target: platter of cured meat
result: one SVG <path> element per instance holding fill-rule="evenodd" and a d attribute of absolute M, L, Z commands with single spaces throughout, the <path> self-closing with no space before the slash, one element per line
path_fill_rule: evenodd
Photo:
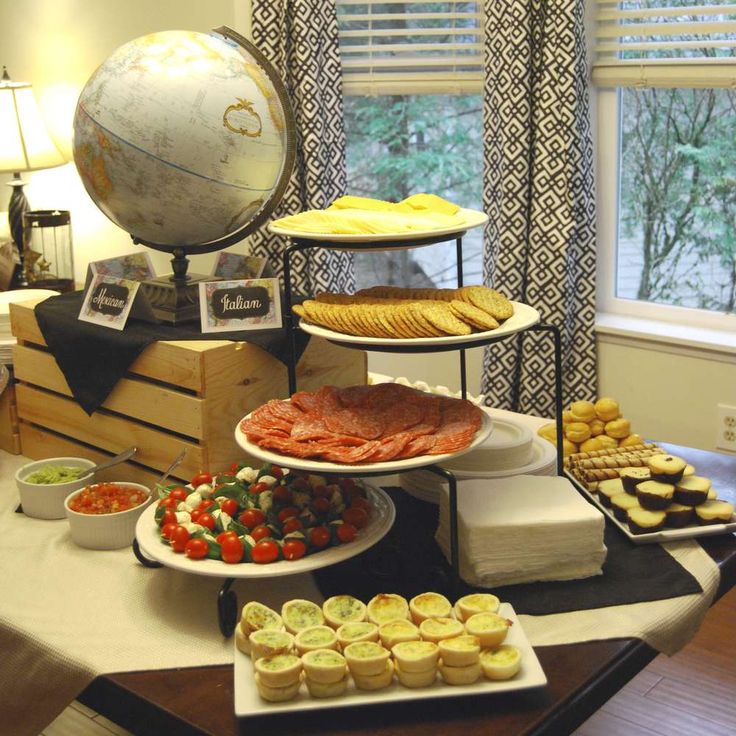
<path fill-rule="evenodd" d="M 298 391 L 288 400 L 271 400 L 241 420 L 235 430 L 236 441 L 246 453 L 263 461 L 310 472 L 353 473 L 363 468 L 370 473 L 393 473 L 437 463 L 470 451 L 484 442 L 493 430 L 489 415 L 467 400 L 429 394 L 398 384 L 385 384 L 339 388 L 325 385 L 315 392 Z"/>

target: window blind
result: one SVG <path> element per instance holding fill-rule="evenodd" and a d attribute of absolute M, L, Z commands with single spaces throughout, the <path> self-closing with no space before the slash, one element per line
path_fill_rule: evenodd
<path fill-rule="evenodd" d="M 417 0 L 336 0 L 340 49 L 343 73 L 344 94 L 404 94 L 427 93 L 441 94 L 461 92 L 480 91 L 482 85 L 483 43 L 482 2 L 462 2 L 458 0 L 447 0 L 440 2 L 421 2 Z"/>
<path fill-rule="evenodd" d="M 596 0 L 594 57 L 592 74 L 593 82 L 601 86 L 684 87 L 723 87 L 736 86 L 736 3 L 716 0 L 699 3 L 694 0 Z"/>

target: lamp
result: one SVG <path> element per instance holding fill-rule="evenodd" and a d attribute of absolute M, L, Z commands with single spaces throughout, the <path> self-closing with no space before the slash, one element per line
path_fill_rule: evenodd
<path fill-rule="evenodd" d="M 23 189 L 25 183 L 20 177 L 20 172 L 51 168 L 67 162 L 49 136 L 35 101 L 30 83 L 12 82 L 4 66 L 0 85 L 0 173 L 13 172 L 13 180 L 7 184 L 13 188 L 8 208 L 10 231 L 18 253 L 20 263 L 15 267 L 11 288 L 28 286 L 24 272 L 24 214 L 29 208 Z"/>

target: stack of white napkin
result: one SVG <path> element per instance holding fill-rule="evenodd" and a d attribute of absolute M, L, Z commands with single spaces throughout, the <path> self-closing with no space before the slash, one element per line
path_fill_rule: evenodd
<path fill-rule="evenodd" d="M 601 574 L 607 551 L 603 542 L 604 518 L 600 511 L 584 499 L 566 478 L 543 476 L 522 475 L 500 479 L 473 479 L 459 482 L 457 488 L 460 575 L 469 584 L 484 587 L 539 581 L 579 579 Z M 440 495 L 438 528 L 436 538 L 446 557 L 450 560 L 449 495 L 446 485 Z"/>

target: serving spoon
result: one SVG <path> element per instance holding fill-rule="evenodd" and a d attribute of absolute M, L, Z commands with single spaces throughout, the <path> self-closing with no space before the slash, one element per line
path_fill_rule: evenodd
<path fill-rule="evenodd" d="M 157 482 L 158 486 L 162 485 L 174 469 L 181 463 L 185 456 L 187 451 L 185 447 L 165 471 Z"/>
<path fill-rule="evenodd" d="M 132 446 L 109 459 L 89 468 L 87 475 L 88 474 L 95 474 L 100 471 L 107 469 L 131 458 L 136 454 L 137 450 L 136 446 Z"/>

